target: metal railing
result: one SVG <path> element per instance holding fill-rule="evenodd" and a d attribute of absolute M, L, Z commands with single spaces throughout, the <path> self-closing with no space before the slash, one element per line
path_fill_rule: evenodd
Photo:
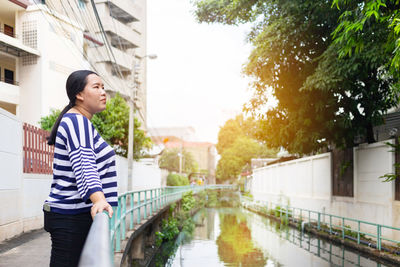
<path fill-rule="evenodd" d="M 121 243 L 126 237 L 127 231 L 133 230 L 135 226 L 139 224 L 171 203 L 179 200 L 185 192 L 192 191 L 195 193 L 207 189 L 234 189 L 236 186 L 228 185 L 206 185 L 202 186 L 170 186 L 158 188 L 128 192 L 123 194 L 118 197 L 118 207 L 114 208 L 114 214 L 111 219 L 107 219 L 106 213 L 97 214 L 92 225 L 84 246 L 79 267 L 90 266 L 108 267 L 113 265 L 106 265 L 110 262 L 113 262 L 114 252 L 121 252 Z M 107 254 L 107 256 L 101 257 L 95 258 L 101 254 Z M 103 238 L 106 234 L 107 238 Z"/>
<path fill-rule="evenodd" d="M 234 187 L 230 185 L 207 185 L 203 186 L 169 186 L 161 188 L 128 192 L 119 196 L 118 201 L 118 206 L 114 211 L 115 216 L 111 219 L 110 228 L 110 235 L 112 244 L 113 252 L 121 252 L 121 242 L 125 237 L 127 230 L 132 230 L 136 224 L 140 224 L 142 220 L 145 220 L 154 213 L 168 205 L 168 204 L 179 200 L 185 192 L 192 191 L 196 193 L 205 189 L 230 189 Z"/>
<path fill-rule="evenodd" d="M 88 235 L 87 240 L 96 240 L 96 242 L 86 242 L 82 252 L 79 264 L 79 267 L 90 267 L 94 266 L 99 267 L 113 267 L 113 259 L 109 252 L 111 249 L 109 239 L 109 218 L 108 213 L 104 212 L 96 214 L 92 224 Z"/>
<path fill-rule="evenodd" d="M 257 210 L 263 212 L 273 212 L 278 216 L 288 222 L 306 224 L 310 227 L 315 228 L 319 231 L 324 231 L 332 235 L 340 236 L 343 239 L 349 239 L 355 241 L 359 244 L 362 243 L 369 246 L 374 247 L 379 250 L 383 250 L 382 241 L 388 241 L 396 246 L 400 245 L 400 240 L 396 240 L 383 236 L 384 229 L 393 234 L 396 232 L 400 235 L 400 228 L 379 224 L 369 222 L 351 218 L 344 217 L 306 209 L 298 208 L 267 201 L 254 201 L 248 197 L 242 196 L 242 199 L 245 205 L 250 205 Z M 367 227 L 375 229 L 375 231 L 371 231 L 361 230 Z M 356 225 L 356 229 L 353 229 L 345 223 Z M 363 236 L 373 237 L 374 241 L 363 238 Z M 325 222 L 328 217 L 329 222 Z M 352 236 L 351 233 L 355 233 Z"/>

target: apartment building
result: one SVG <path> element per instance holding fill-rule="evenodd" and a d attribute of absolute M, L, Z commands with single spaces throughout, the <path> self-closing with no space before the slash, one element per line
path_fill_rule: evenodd
<path fill-rule="evenodd" d="M 23 121 L 37 125 L 40 117 L 48 115 L 51 109 L 61 109 L 69 102 L 65 93 L 65 80 L 71 72 L 78 69 L 94 69 L 105 81 L 107 93 L 112 96 L 118 92 L 128 100 L 134 94 L 136 115 L 142 123 L 144 129 L 146 125 L 146 115 L 147 111 L 146 88 L 146 0 L 127 0 L 95 1 L 96 10 L 89 1 L 81 0 L 77 1 L 55 0 L 42 1 L 12 0 L 0 0 L 0 107 L 16 115 Z M 101 21 L 102 29 L 99 25 L 97 18 Z"/>
<path fill-rule="evenodd" d="M 98 58 L 95 65 L 105 69 L 110 81 L 113 81 L 114 86 L 109 93 L 118 92 L 125 96 L 129 96 L 131 90 L 134 90 L 134 95 L 136 116 L 142 123 L 143 128 L 146 128 L 147 106 L 146 73 L 146 57 L 147 53 L 146 46 L 146 0 L 95 0 L 97 10 L 105 32 L 108 41 L 112 48 L 112 58 L 108 55 Z M 96 48 L 90 48 L 88 52 L 89 56 L 97 52 Z"/>
<path fill-rule="evenodd" d="M 83 27 L 62 15 L 49 10 L 45 5 L 35 4 L 27 1 L 5 0 L 0 0 L 0 21 L 1 25 L 0 40 L 0 66 L 1 70 L 0 93 L 0 107 L 14 114 L 23 121 L 37 126 L 40 118 L 49 114 L 50 110 L 63 108 L 69 102 L 65 90 L 65 83 L 69 74 L 76 69 L 89 68 L 83 56 Z"/>
<path fill-rule="evenodd" d="M 146 0 L 97 0 L 91 1 L 81 0 L 77 1 L 57 0 L 46 0 L 45 3 L 49 8 L 63 14 L 69 18 L 78 22 L 85 29 L 83 34 L 84 40 L 83 49 L 85 57 L 93 70 L 100 74 L 105 81 L 107 93 L 112 96 L 119 92 L 127 101 L 132 97 L 134 98 L 136 116 L 142 123 L 143 128 L 146 128 L 146 115 L 147 111 L 146 88 Z"/>

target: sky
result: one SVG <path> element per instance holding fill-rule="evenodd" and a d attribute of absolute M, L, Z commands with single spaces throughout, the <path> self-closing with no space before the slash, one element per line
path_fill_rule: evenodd
<path fill-rule="evenodd" d="M 248 89 L 249 79 L 240 72 L 250 53 L 252 47 L 244 41 L 250 29 L 249 25 L 231 26 L 216 24 L 200 24 L 196 22 L 190 0 L 147 0 L 147 54 L 157 54 L 157 59 L 153 60 L 147 59 L 147 92 L 148 128 L 159 127 L 192 126 L 196 131 L 196 136 L 198 141 L 217 143 L 218 131 L 225 121 L 240 113 L 245 102 L 250 98 L 251 93 Z"/>

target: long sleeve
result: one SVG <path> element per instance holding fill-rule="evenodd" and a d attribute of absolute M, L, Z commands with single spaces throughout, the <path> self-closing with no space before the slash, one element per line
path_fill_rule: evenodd
<path fill-rule="evenodd" d="M 98 191 L 102 191 L 102 185 L 96 163 L 96 156 L 93 143 L 93 130 L 92 126 L 87 118 L 83 116 L 77 116 L 66 119 L 60 123 L 60 127 L 63 127 L 67 135 L 66 146 L 73 173 L 74 173 L 76 180 L 76 186 L 81 197 L 86 203 L 90 202 L 90 195 Z"/>

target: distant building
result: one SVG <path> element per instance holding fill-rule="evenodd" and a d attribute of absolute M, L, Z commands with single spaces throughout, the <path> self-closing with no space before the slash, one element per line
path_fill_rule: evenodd
<path fill-rule="evenodd" d="M 167 138 L 171 141 L 178 140 L 183 140 L 193 142 L 193 141 L 197 141 L 195 135 L 195 130 L 194 128 L 189 126 L 190 127 L 166 127 L 148 128 L 148 133 L 152 138 L 158 142 L 162 142 L 165 138 Z"/>
<path fill-rule="evenodd" d="M 183 149 L 191 153 L 194 159 L 199 165 L 199 170 L 207 170 L 208 174 L 208 184 L 215 184 L 215 180 L 216 162 L 217 153 L 215 145 L 211 143 L 207 142 L 201 142 L 189 141 L 191 140 L 195 140 L 195 131 L 193 127 L 173 127 L 169 128 L 149 128 L 148 133 L 151 137 L 153 141 L 156 145 L 164 146 L 166 150 L 173 149 Z"/>

